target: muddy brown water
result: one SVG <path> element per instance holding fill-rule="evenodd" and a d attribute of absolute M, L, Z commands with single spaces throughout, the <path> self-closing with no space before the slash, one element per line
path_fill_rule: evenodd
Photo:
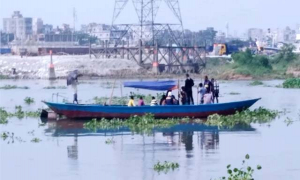
<path fill-rule="evenodd" d="M 220 82 L 221 102 L 227 102 L 262 97 L 251 109 L 261 106 L 274 110 L 287 111 L 269 124 L 252 124 L 250 128 L 230 131 L 220 130 L 216 127 L 211 127 L 200 125 L 182 125 L 165 129 L 156 129 L 152 135 L 143 135 L 132 133 L 127 128 L 116 130 L 91 132 L 82 127 L 82 122 L 64 121 L 50 121 L 44 126 L 38 126 L 41 121 L 37 118 L 9 119 L 8 125 L 0 125 L 0 132 L 13 132 L 15 137 L 19 137 L 25 142 L 15 139 L 13 143 L 9 137 L 5 140 L 0 139 L 0 180 L 30 180 L 37 179 L 50 180 L 109 179 L 116 180 L 181 179 L 191 180 L 198 179 L 208 180 L 218 178 L 226 175 L 226 167 L 229 163 L 236 167 L 241 167 L 241 162 L 246 154 L 250 154 L 249 166 L 255 167 L 258 163 L 263 167 L 261 171 L 255 172 L 255 179 L 265 179 L 280 180 L 285 179 L 298 180 L 300 176 L 300 144 L 298 140 L 300 136 L 300 90 L 277 88 L 273 86 L 283 83 L 280 81 L 264 81 L 265 86 L 248 86 L 249 81 L 228 81 Z M 28 86 L 28 90 L 19 89 L 5 90 L 0 89 L 0 107 L 4 107 L 9 111 L 14 111 L 15 105 L 22 105 L 24 110 L 34 110 L 45 107 L 41 100 L 62 101 L 62 97 L 56 98 L 52 93 L 58 93 L 66 99 L 72 100 L 72 89 L 42 89 L 47 86 L 60 86 L 65 85 L 65 80 L 53 82 L 42 80 L 0 80 L 1 86 L 7 85 Z M 92 98 L 96 96 L 109 97 L 112 89 L 107 88 L 107 82 L 103 80 L 83 81 L 78 88 L 78 98 L 83 103 L 92 102 Z M 179 162 L 179 169 L 166 173 L 158 173 L 153 170 L 153 165 L 159 161 Z M 121 81 L 117 81 L 117 87 L 114 91 L 114 95 L 128 95 L 131 91 L 146 94 L 159 92 L 120 88 Z M 26 96 L 35 98 L 35 103 L 29 106 L 23 102 Z M 287 117 L 296 121 L 288 126 L 284 121 Z M 36 137 L 42 140 L 38 143 L 32 143 L 31 140 Z M 112 138 L 115 144 L 106 144 L 105 141 Z M 236 95 L 230 95 L 231 92 L 240 93 Z M 196 101 L 196 93 L 194 89 L 194 96 Z"/>

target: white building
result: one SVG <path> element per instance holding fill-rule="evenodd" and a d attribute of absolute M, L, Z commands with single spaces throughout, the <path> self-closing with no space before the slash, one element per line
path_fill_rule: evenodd
<path fill-rule="evenodd" d="M 42 33 L 43 29 L 43 20 L 39 18 L 34 18 L 32 22 L 32 25 L 33 31 L 32 31 L 34 35 L 36 35 Z"/>
<path fill-rule="evenodd" d="M 91 23 L 87 25 L 82 25 L 81 31 L 84 33 L 86 33 L 92 36 L 96 36 L 99 40 L 103 41 L 110 40 L 110 27 L 109 25 L 93 23 Z"/>
<path fill-rule="evenodd" d="M 10 33 L 14 34 L 16 40 L 24 40 L 29 39 L 32 35 L 32 18 L 24 18 L 20 12 L 21 11 L 14 11 L 14 12 L 11 18 L 4 18 L 3 21 L 3 29 L 5 33 Z"/>
<path fill-rule="evenodd" d="M 262 40 L 264 35 L 263 30 L 258 28 L 250 28 L 252 29 L 248 29 L 248 36 L 249 40 L 251 38 L 253 40 L 257 39 L 258 40 Z"/>

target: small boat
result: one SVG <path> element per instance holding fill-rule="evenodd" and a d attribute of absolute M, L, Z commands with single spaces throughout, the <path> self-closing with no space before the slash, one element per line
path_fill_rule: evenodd
<path fill-rule="evenodd" d="M 135 115 L 141 116 L 149 113 L 153 114 L 157 118 L 182 118 L 186 117 L 193 118 L 205 118 L 213 114 L 226 115 L 233 114 L 237 111 L 241 111 L 247 109 L 260 99 L 254 99 L 242 101 L 215 104 L 197 105 L 175 105 L 153 106 L 139 106 L 131 107 L 119 105 L 109 105 L 87 104 L 72 104 L 60 103 L 44 102 L 47 106 L 57 114 L 67 116 L 65 117 L 73 119 L 94 118 L 109 118 L 107 119 L 116 118 L 128 118 Z M 123 87 L 128 87 L 135 88 L 153 90 L 160 91 L 177 89 L 180 86 L 174 81 L 140 81 L 136 82 L 125 82 Z"/>
<path fill-rule="evenodd" d="M 215 104 L 199 105 L 176 105 L 154 106 L 138 106 L 132 107 L 117 105 L 107 106 L 103 105 L 85 104 L 69 104 L 61 103 L 43 102 L 57 114 L 66 116 L 68 118 L 128 118 L 131 116 L 138 115 L 140 116 L 149 113 L 153 114 L 157 118 L 182 118 L 186 117 L 195 118 L 205 118 L 213 114 L 226 115 L 233 114 L 237 111 L 241 111 L 247 109 L 260 99 L 254 99 L 250 100 L 232 102 Z"/>

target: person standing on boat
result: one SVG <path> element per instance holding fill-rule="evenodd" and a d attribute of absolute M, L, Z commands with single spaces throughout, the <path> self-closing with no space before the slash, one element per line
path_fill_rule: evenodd
<path fill-rule="evenodd" d="M 180 96 L 180 100 L 182 105 L 186 105 L 187 99 L 187 95 L 185 91 L 185 87 L 183 85 L 181 88 Z"/>
<path fill-rule="evenodd" d="M 212 88 L 212 93 L 213 97 L 212 102 L 215 103 L 215 99 L 216 99 L 216 103 L 219 103 L 218 96 L 219 98 L 219 85 L 217 81 L 213 78 L 211 80 L 212 86 L 211 90 Z"/>
<path fill-rule="evenodd" d="M 206 88 L 204 88 L 202 83 L 200 83 L 199 86 L 200 89 L 198 93 L 200 94 L 200 104 L 203 104 L 204 102 L 204 96 L 206 93 Z"/>
<path fill-rule="evenodd" d="M 185 82 L 185 89 L 187 96 L 187 104 L 190 105 L 191 103 L 194 104 L 193 96 L 192 87 L 194 86 L 194 82 L 193 79 L 190 78 L 188 73 L 187 75 L 186 73 L 186 78 L 187 78 Z"/>
<path fill-rule="evenodd" d="M 77 78 L 76 80 L 72 82 L 72 87 L 74 91 L 73 100 L 74 105 L 75 103 L 78 104 L 77 88 L 77 82 L 78 84 Z"/>
<path fill-rule="evenodd" d="M 205 89 L 206 87 L 206 92 L 208 93 L 212 91 L 212 84 L 210 80 L 209 82 L 208 76 L 205 76 L 204 85 Z"/>
<path fill-rule="evenodd" d="M 134 96 L 130 96 L 130 99 L 128 103 L 128 106 L 131 107 L 135 106 L 134 100 Z"/>

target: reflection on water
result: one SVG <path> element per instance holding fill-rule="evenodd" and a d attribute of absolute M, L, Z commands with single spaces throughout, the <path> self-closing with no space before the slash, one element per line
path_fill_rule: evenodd
<path fill-rule="evenodd" d="M 78 137 L 76 133 L 74 136 L 74 144 L 70 146 L 67 146 L 68 155 L 68 159 L 69 158 L 77 160 L 78 158 Z"/>
<path fill-rule="evenodd" d="M 201 149 L 209 150 L 210 149 L 217 149 L 219 144 L 219 133 L 214 131 L 212 132 L 207 131 L 203 131 L 202 133 L 201 131 L 201 137 L 200 135 L 201 143 Z"/>
<path fill-rule="evenodd" d="M 162 144 L 155 141 L 155 136 L 160 135 L 165 138 L 166 145 L 176 147 L 184 145 L 187 159 L 193 157 L 192 153 L 195 147 L 198 147 L 203 150 L 213 150 L 218 149 L 219 145 L 219 131 L 225 131 L 223 130 L 219 130 L 218 127 L 209 126 L 202 124 L 187 123 L 185 124 L 180 124 L 172 126 L 165 128 L 154 128 L 152 134 L 147 134 L 148 137 L 154 138 L 151 144 L 160 146 Z M 45 122 L 47 123 L 47 127 L 44 132 L 48 135 L 56 137 L 75 137 L 72 145 L 67 146 L 68 158 L 74 159 L 78 159 L 78 137 L 81 136 L 87 137 L 90 136 L 105 136 L 109 137 L 122 136 L 131 136 L 135 134 L 127 127 L 122 127 L 115 129 L 98 129 L 95 131 L 85 129 L 83 124 L 87 121 L 75 120 L 52 120 Z M 255 129 L 247 127 L 247 131 L 254 131 Z M 145 144 L 144 134 L 140 134 L 143 138 L 143 144 Z M 196 142 L 194 138 L 194 137 L 197 137 Z M 197 143 L 198 146 L 195 146 L 195 143 Z M 121 143 L 125 143 L 122 140 Z"/>

